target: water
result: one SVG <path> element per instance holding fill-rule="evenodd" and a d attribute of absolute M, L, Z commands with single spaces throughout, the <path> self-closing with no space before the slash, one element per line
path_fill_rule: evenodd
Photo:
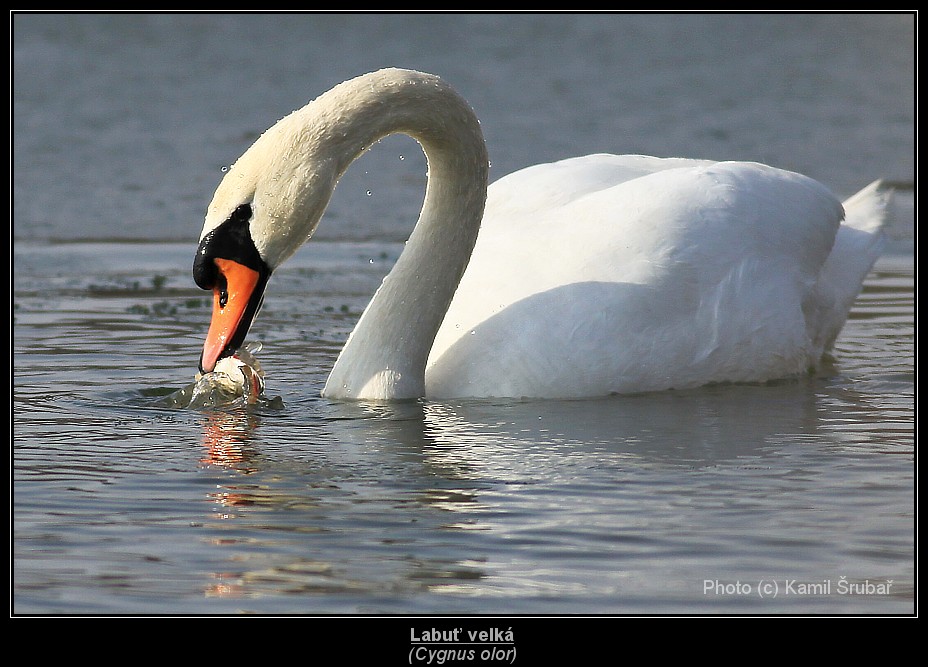
<path fill-rule="evenodd" d="M 681 614 L 749 613 L 906 614 L 914 611 L 914 162 L 913 21 L 905 16 L 486 16 L 18 15 L 14 18 L 13 339 L 13 612 L 20 614 Z M 267 402 L 196 410 L 165 408 L 159 400 L 192 381 L 209 316 L 209 295 L 196 289 L 189 272 L 205 207 L 222 172 L 267 125 L 340 80 L 385 65 L 408 66 L 443 74 L 472 102 L 481 117 L 497 176 L 527 164 L 596 150 L 762 160 L 813 175 L 844 197 L 880 175 L 899 185 L 887 252 L 869 277 L 830 363 L 816 376 L 755 386 L 727 386 L 589 401 L 420 401 L 391 405 L 335 403 L 318 397 L 328 370 L 365 304 L 397 256 L 421 203 L 425 166 L 416 146 L 403 138 L 386 139 L 348 172 L 314 241 L 276 273 L 251 339 L 262 340 Z"/>

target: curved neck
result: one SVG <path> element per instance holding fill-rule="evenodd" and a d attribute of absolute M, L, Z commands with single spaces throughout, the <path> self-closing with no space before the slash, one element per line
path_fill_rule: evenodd
<path fill-rule="evenodd" d="M 392 133 L 406 133 L 418 141 L 428 161 L 428 182 L 421 214 L 401 256 L 372 299 L 349 338 L 329 376 L 322 395 L 335 398 L 388 399 L 423 397 L 425 366 L 436 335 L 466 267 L 477 237 L 485 203 L 488 172 L 486 148 L 477 118 L 464 100 L 438 77 L 401 70 L 384 70 L 341 84 L 305 109 L 312 112 L 322 155 L 333 156 L 336 178 L 373 143 Z"/>

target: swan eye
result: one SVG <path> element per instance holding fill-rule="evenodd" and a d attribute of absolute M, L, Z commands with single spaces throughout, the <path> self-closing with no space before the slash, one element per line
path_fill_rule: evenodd
<path fill-rule="evenodd" d="M 234 222 L 240 223 L 247 222 L 251 219 L 253 212 L 250 204 L 246 203 L 240 205 L 234 210 L 229 219 Z"/>
<path fill-rule="evenodd" d="M 254 245 L 250 232 L 250 224 L 254 211 L 250 202 L 236 207 L 224 222 L 207 233 L 201 240 L 193 263 L 193 276 L 197 285 L 204 290 L 215 290 L 218 294 L 226 289 L 222 270 L 216 263 L 222 259 L 234 262 L 269 275 L 270 271 Z M 223 300 L 222 305 L 226 305 L 227 295 Z"/>

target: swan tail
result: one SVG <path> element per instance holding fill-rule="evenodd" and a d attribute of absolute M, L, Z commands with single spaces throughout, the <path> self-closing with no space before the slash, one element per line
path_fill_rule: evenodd
<path fill-rule="evenodd" d="M 892 191 L 880 180 L 876 180 L 843 202 L 845 217 L 837 232 L 833 246 L 823 268 L 816 286 L 817 322 L 813 336 L 816 343 L 824 351 L 830 349 L 845 323 L 852 307 L 861 290 L 864 280 L 883 250 L 885 243 L 883 229 L 886 224 Z"/>
<path fill-rule="evenodd" d="M 843 202 L 845 210 L 845 220 L 842 226 L 846 226 L 872 234 L 881 235 L 880 233 L 887 221 L 887 213 L 892 194 L 892 188 L 882 180 L 876 180 Z"/>

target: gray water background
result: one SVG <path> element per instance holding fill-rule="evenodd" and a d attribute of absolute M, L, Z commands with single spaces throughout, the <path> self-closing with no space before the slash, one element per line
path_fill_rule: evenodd
<path fill-rule="evenodd" d="M 915 605 L 914 270 L 914 19 L 905 15 L 496 15 L 16 14 L 12 23 L 12 311 L 12 612 L 25 614 L 122 613 L 574 614 L 649 613 L 911 613 Z M 394 136 L 372 149 L 343 179 L 315 239 L 276 275 L 252 337 L 263 341 L 269 391 L 283 406 L 211 411 L 163 410 L 152 395 L 190 382 L 209 317 L 208 301 L 192 284 L 190 265 L 207 203 L 226 166 L 274 121 L 342 80 L 384 66 L 412 67 L 442 75 L 475 106 L 489 145 L 492 179 L 529 164 L 598 151 L 761 161 L 812 175 L 844 198 L 879 176 L 898 186 L 888 243 L 836 348 L 835 360 L 814 377 L 747 387 L 728 386 L 589 401 L 427 401 L 388 406 L 331 403 L 317 395 L 338 350 L 411 229 L 423 195 L 425 162 L 412 140 Z M 772 582 L 779 594 L 760 594 Z"/>

